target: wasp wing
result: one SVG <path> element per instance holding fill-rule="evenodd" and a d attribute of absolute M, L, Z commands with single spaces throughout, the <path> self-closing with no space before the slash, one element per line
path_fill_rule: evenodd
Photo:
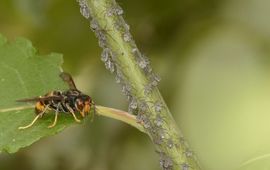
<path fill-rule="evenodd" d="M 47 96 L 43 97 L 37 97 L 31 98 L 19 99 L 15 101 L 17 102 L 32 102 L 45 101 L 58 100 L 62 100 L 64 99 L 63 96 Z"/>
<path fill-rule="evenodd" d="M 77 90 L 77 89 L 73 80 L 70 74 L 65 72 L 62 72 L 59 76 L 61 77 L 63 81 L 64 81 L 68 84 L 70 89 L 73 90 Z"/>

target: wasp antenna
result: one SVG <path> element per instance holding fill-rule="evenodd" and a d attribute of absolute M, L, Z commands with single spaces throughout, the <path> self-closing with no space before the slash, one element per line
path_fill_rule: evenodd
<path fill-rule="evenodd" d="M 46 97 L 41 96 L 39 97 L 30 98 L 20 99 L 16 100 L 16 102 L 31 102 L 46 101 L 54 100 L 59 101 L 63 99 L 63 97 L 61 96 L 47 96 L 49 97 L 45 96 Z"/>
<path fill-rule="evenodd" d="M 73 80 L 70 74 L 65 72 L 62 72 L 59 76 L 61 77 L 63 81 L 64 81 L 68 84 L 70 89 L 74 90 L 78 90 L 77 89 Z"/>
<path fill-rule="evenodd" d="M 35 98 L 29 98 L 14 100 L 17 102 L 35 102 L 40 100 L 41 99 L 37 97 Z"/>

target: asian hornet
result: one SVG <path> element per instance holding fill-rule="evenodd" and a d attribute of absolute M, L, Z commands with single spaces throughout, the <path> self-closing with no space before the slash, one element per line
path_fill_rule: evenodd
<path fill-rule="evenodd" d="M 52 128 L 53 127 L 57 124 L 58 114 L 61 113 L 66 113 L 71 114 L 76 122 L 80 122 L 75 113 L 79 112 L 82 117 L 84 118 L 90 111 L 92 106 L 94 106 L 94 112 L 95 110 L 95 105 L 91 97 L 83 93 L 77 89 L 73 80 L 70 74 L 63 72 L 60 75 L 63 81 L 64 81 L 69 85 L 69 89 L 65 91 L 60 91 L 58 90 L 52 91 L 48 93 L 43 96 L 26 99 L 21 99 L 16 101 L 21 102 L 36 102 L 35 106 L 35 110 L 36 116 L 30 124 L 22 127 L 19 127 L 19 129 L 26 129 L 30 127 L 40 118 L 46 113 L 49 111 L 54 111 L 55 114 L 54 121 L 51 125 L 48 126 L 48 128 Z"/>

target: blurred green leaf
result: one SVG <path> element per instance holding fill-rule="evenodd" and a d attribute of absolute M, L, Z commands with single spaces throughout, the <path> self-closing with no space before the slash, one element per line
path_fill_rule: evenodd
<path fill-rule="evenodd" d="M 8 42 L 4 37 L 0 35 L 0 90 L 1 88 L 0 97 L 0 152 L 14 153 L 20 148 L 28 146 L 43 137 L 55 134 L 74 122 L 71 116 L 67 115 L 60 115 L 58 123 L 54 128 L 48 129 L 47 126 L 51 124 L 53 120 L 53 114 L 49 114 L 38 120 L 31 128 L 23 130 L 18 130 L 18 126 L 23 126 L 29 124 L 35 116 L 33 108 L 31 108 L 32 104 L 30 105 L 26 103 L 18 103 L 14 100 L 43 95 L 49 91 L 57 89 L 61 90 L 66 88 L 65 83 L 58 77 L 61 68 L 60 66 L 63 61 L 61 55 L 54 53 L 49 55 L 43 56 L 36 53 L 36 50 L 28 40 L 21 38 L 16 39 L 14 42 Z"/>

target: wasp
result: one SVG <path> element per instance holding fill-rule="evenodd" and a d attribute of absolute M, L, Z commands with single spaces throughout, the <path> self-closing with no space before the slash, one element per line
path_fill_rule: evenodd
<path fill-rule="evenodd" d="M 68 84 L 69 88 L 68 90 L 64 91 L 55 90 L 48 93 L 43 96 L 36 97 L 32 98 L 24 99 L 17 100 L 17 102 L 36 102 L 35 106 L 35 110 L 36 116 L 31 123 L 25 126 L 19 127 L 19 129 L 26 129 L 32 126 L 38 119 L 43 117 L 44 114 L 50 111 L 54 111 L 55 115 L 54 120 L 52 124 L 48 126 L 48 128 L 52 128 L 53 127 L 57 124 L 58 114 L 60 113 L 64 113 L 71 114 L 76 122 L 80 122 L 75 113 L 79 112 L 80 114 L 83 118 L 87 115 L 88 115 L 90 111 L 92 106 L 94 106 L 94 115 L 95 113 L 95 105 L 91 97 L 83 93 L 77 89 L 73 80 L 70 74 L 63 72 L 59 75 L 62 79 L 62 80 Z"/>

